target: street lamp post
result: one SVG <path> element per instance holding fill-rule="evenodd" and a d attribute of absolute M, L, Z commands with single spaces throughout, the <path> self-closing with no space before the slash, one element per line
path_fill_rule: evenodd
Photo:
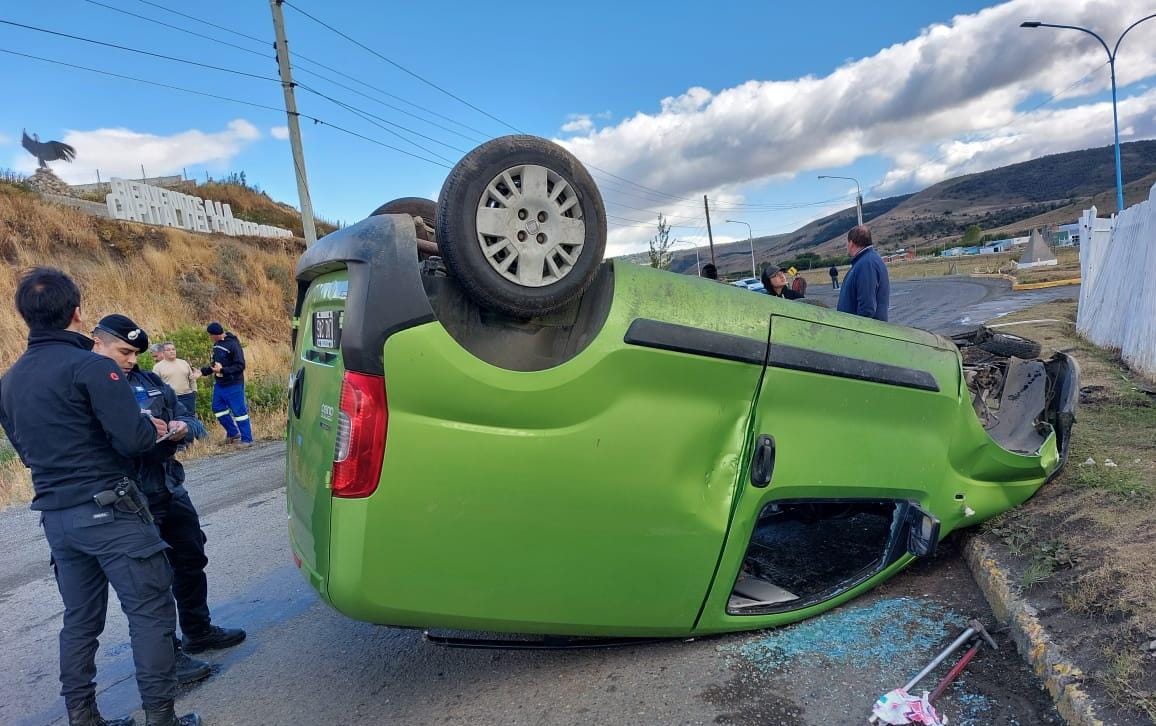
<path fill-rule="evenodd" d="M 750 245 L 750 249 L 752 270 L 752 277 L 758 277 L 756 266 L 754 249 L 753 244 L 753 235 L 750 224 L 740 220 L 734 220 L 726 219 L 726 223 L 737 223 L 746 225 L 748 228 L 748 237 Z"/>
<path fill-rule="evenodd" d="M 1124 202 L 1117 105 L 1117 89 L 1115 67 L 1116 57 L 1120 44 L 1129 31 L 1141 23 L 1152 18 L 1156 18 L 1156 14 L 1151 14 L 1136 21 L 1126 28 L 1116 41 L 1114 48 L 1110 49 L 1101 36 L 1089 29 L 1078 26 L 1045 23 L 1037 21 L 1026 21 L 1020 24 L 1020 28 L 1037 28 L 1042 27 L 1077 30 L 1091 35 L 1099 41 L 1107 53 L 1110 67 L 1113 117 L 1114 129 L 1114 148 L 1117 200 L 1117 209 L 1120 213 L 1124 208 Z"/>
<path fill-rule="evenodd" d="M 683 243 L 692 245 L 695 253 L 696 259 L 695 267 L 697 276 L 701 277 L 701 263 L 699 253 L 698 246 L 688 240 L 680 240 L 676 243 Z"/>
<path fill-rule="evenodd" d="M 857 225 L 863 225 L 862 203 L 862 198 L 859 183 L 857 179 L 850 177 L 826 175 L 819 175 L 818 179 L 841 179 L 850 180 L 856 183 L 857 191 L 856 201 L 857 217 Z"/>

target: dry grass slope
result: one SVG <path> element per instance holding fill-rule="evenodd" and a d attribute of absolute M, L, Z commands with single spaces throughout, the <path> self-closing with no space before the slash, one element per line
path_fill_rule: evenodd
<path fill-rule="evenodd" d="M 235 217 L 256 223 L 276 226 L 291 230 L 299 237 L 303 236 L 301 216 L 298 210 L 288 205 L 274 201 L 265 193 L 246 185 L 230 182 L 209 182 L 200 184 L 190 193 L 196 196 L 229 205 Z M 325 220 L 315 220 L 319 237 L 335 230 L 337 226 Z"/>

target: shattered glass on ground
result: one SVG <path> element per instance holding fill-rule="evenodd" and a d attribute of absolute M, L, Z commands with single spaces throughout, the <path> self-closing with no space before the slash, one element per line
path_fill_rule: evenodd
<path fill-rule="evenodd" d="M 740 656 L 765 673 L 775 672 L 798 658 L 822 658 L 834 663 L 852 663 L 860 668 L 874 670 L 881 674 L 893 674 L 897 664 L 908 664 L 914 667 L 908 677 L 912 676 L 950 641 L 944 642 L 947 636 L 958 634 L 966 627 L 966 617 L 937 603 L 908 597 L 883 599 L 865 606 L 844 606 L 825 615 L 775 630 L 733 648 L 733 654 Z"/>

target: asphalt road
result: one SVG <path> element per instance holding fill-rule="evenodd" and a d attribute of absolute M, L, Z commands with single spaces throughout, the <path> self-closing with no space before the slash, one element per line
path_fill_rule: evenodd
<path fill-rule="evenodd" d="M 250 639 L 230 651 L 207 655 L 217 669 L 213 677 L 181 693 L 180 707 L 197 709 L 209 724 L 580 724 L 863 724 L 875 697 L 902 684 L 960 631 L 969 617 L 994 620 L 950 540 L 934 560 L 922 563 L 865 596 L 820 617 L 775 631 L 602 650 L 531 652 L 451 649 L 424 641 L 421 632 L 364 625 L 344 618 L 320 602 L 292 565 L 285 526 L 283 444 L 270 444 L 228 456 L 194 462 L 188 466 L 190 489 L 208 536 L 210 600 L 216 623 L 247 628 Z M 58 696 L 56 641 L 62 609 L 35 514 L 21 507 L 0 512 L 0 613 L 0 724 L 19 726 L 64 723 L 62 703 Z M 1046 695 L 1005 637 L 999 653 L 983 651 L 941 703 L 955 724 L 1042 724 L 1059 722 Z M 1012 296 L 1005 281 L 938 279 L 894 284 L 892 320 L 933 328 L 988 320 L 1043 300 L 1074 296 L 1077 288 L 1060 288 Z M 114 598 L 98 658 L 100 701 L 106 715 L 120 715 L 138 706 L 125 620 Z M 834 291 L 813 288 L 810 296 L 833 301 Z"/>

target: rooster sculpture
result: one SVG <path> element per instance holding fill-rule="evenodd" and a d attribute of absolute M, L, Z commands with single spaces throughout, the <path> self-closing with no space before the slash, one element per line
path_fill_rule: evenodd
<path fill-rule="evenodd" d="M 40 168 L 48 169 L 46 162 L 60 160 L 72 162 L 75 157 L 75 149 L 70 145 L 57 141 L 41 142 L 35 132 L 31 137 L 23 130 L 22 147 L 38 159 Z"/>

